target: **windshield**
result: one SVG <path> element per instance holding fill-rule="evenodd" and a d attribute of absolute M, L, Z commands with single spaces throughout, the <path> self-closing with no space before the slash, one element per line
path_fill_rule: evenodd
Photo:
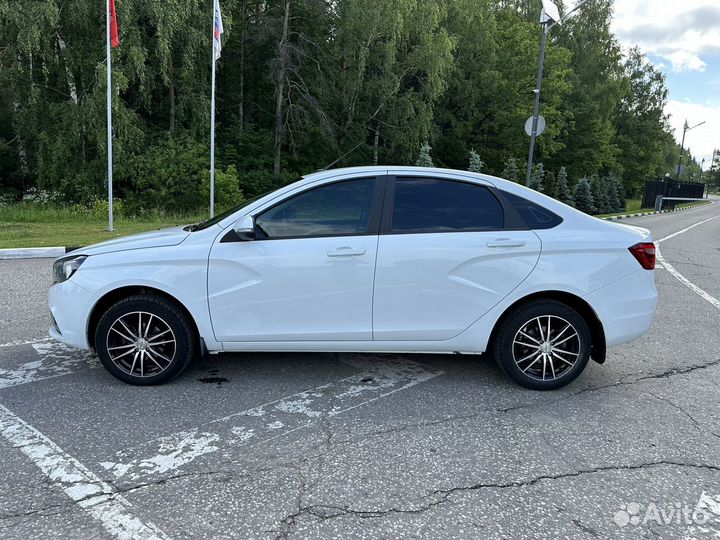
<path fill-rule="evenodd" d="M 185 228 L 192 232 L 205 229 L 220 222 L 227 217 L 240 210 L 250 204 L 270 193 L 271 191 L 266 192 L 251 198 L 209 219 L 187 227 Z"/>

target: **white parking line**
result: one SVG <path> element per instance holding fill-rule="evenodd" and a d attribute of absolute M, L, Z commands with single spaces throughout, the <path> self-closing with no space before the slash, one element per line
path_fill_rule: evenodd
<path fill-rule="evenodd" d="M 667 260 L 663 258 L 660 251 L 659 244 L 686 232 L 698 226 L 720 217 L 720 215 L 700 221 L 681 230 L 666 236 L 656 241 L 655 240 L 656 252 L 656 258 L 668 272 L 669 272 L 678 280 L 716 308 L 720 309 L 720 301 L 689 280 L 672 266 Z"/>
<path fill-rule="evenodd" d="M 221 456 L 214 456 L 213 460 L 230 459 L 237 455 L 237 447 L 252 443 L 269 441 L 301 429 L 324 417 L 332 417 L 364 405 L 438 376 L 442 371 L 428 368 L 415 361 L 399 358 L 380 360 L 369 357 L 355 357 L 349 362 L 364 371 L 350 377 L 305 391 L 209 422 L 198 428 L 179 432 L 150 441 L 139 449 L 124 450 L 118 453 L 113 461 L 100 463 L 118 479 L 122 478 L 131 482 L 148 479 L 178 469 L 204 455 L 219 452 Z"/>
<path fill-rule="evenodd" d="M 39 359 L 24 363 L 14 368 L 0 369 L 0 389 L 57 377 L 73 373 L 83 369 L 92 369 L 99 366 L 99 362 L 91 352 L 75 349 L 56 341 L 31 342 L 38 355 Z"/>
<path fill-rule="evenodd" d="M 22 451 L 50 480 L 53 486 L 60 488 L 79 506 L 84 509 L 112 535 L 121 540 L 158 540 L 169 538 L 152 523 L 144 523 L 129 511 L 130 503 L 73 457 L 67 454 L 56 444 L 4 406 L 0 405 L 0 434 L 16 448 Z"/>

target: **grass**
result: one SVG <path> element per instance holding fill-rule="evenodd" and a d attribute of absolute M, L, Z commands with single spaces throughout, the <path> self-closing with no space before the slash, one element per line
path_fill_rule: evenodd
<path fill-rule="evenodd" d="M 654 208 L 641 208 L 641 199 L 631 199 L 627 201 L 626 207 L 625 211 L 616 213 L 604 214 L 597 215 L 594 217 L 604 218 L 634 213 L 654 212 Z M 700 205 L 707 204 L 707 202 L 690 202 L 678 204 L 676 205 L 676 209 L 685 208 Z"/>
<path fill-rule="evenodd" d="M 158 213 L 136 218 L 118 217 L 114 222 L 115 231 L 107 231 L 107 215 L 80 208 L 42 208 L 26 204 L 17 204 L 10 206 L 6 205 L 0 206 L 0 248 L 68 246 L 83 246 L 131 234 L 149 231 L 171 226 L 188 224 L 202 220 L 204 216 L 170 216 Z"/>

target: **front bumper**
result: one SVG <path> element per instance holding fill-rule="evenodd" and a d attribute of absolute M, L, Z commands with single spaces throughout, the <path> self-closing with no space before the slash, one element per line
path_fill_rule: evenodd
<path fill-rule="evenodd" d="M 87 332 L 89 317 L 96 300 L 93 294 L 75 284 L 70 280 L 52 285 L 49 290 L 48 302 L 53 322 L 53 326 L 48 330 L 51 337 L 70 346 L 83 349 L 90 349 L 87 337 Z"/>

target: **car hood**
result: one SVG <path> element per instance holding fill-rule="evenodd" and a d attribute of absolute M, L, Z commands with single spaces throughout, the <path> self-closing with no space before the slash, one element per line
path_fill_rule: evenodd
<path fill-rule="evenodd" d="M 170 246 L 178 245 L 186 239 L 190 233 L 184 230 L 182 226 L 178 226 L 144 233 L 131 235 L 99 243 L 76 250 L 76 252 L 91 255 L 137 249 Z"/>

